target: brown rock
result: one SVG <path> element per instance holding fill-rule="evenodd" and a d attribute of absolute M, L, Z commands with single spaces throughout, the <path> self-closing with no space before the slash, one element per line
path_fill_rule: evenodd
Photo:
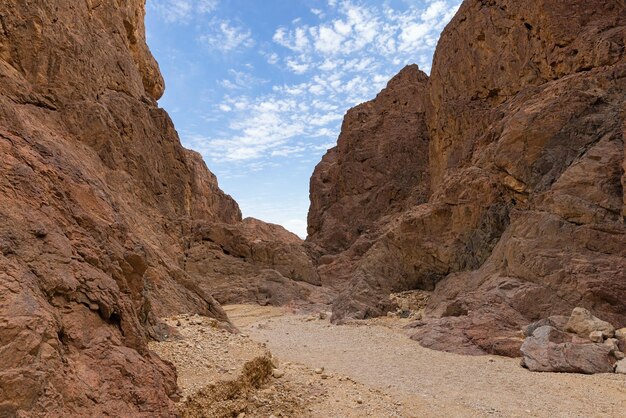
<path fill-rule="evenodd" d="M 599 373 L 610 373 L 614 370 L 615 359 L 611 354 L 611 350 L 607 345 L 594 343 L 580 344 L 571 343 L 571 335 L 557 330 L 549 326 L 544 326 L 535 330 L 532 336 L 527 338 L 521 346 L 521 351 L 523 356 L 522 365 L 532 371 L 551 372 L 566 372 L 590 374 Z"/>
<path fill-rule="evenodd" d="M 428 137 L 425 121 L 425 110 L 428 77 L 414 65 L 406 67 L 388 83 L 387 87 L 373 100 L 362 104 L 348 111 L 345 117 L 337 146 L 329 151 L 316 168 L 311 179 L 311 204 L 308 217 L 308 241 L 320 247 L 327 254 L 336 254 L 349 248 L 360 236 L 369 234 L 376 235 L 382 217 L 404 211 L 414 205 L 426 202 L 429 192 L 428 159 Z"/>
<path fill-rule="evenodd" d="M 594 316 L 587 310 L 583 308 L 578 307 L 573 310 L 566 326 L 566 330 L 575 333 L 580 336 L 603 340 L 605 338 L 613 337 L 614 333 L 614 327 L 609 323 Z M 597 343 L 602 341 L 593 341 Z"/>
<path fill-rule="evenodd" d="M 618 341 L 618 345 L 621 352 L 626 352 L 626 328 L 622 328 L 615 331 L 615 337 Z"/>
<path fill-rule="evenodd" d="M 388 298 L 389 293 L 413 289 L 432 290 L 422 325 L 414 337 L 428 347 L 471 353 L 500 352 L 514 354 L 522 341 L 514 337 L 524 324 L 554 315 L 567 315 L 577 306 L 593 309 L 593 313 L 619 326 L 626 326 L 626 229 L 624 222 L 624 135 L 626 100 L 626 18 L 623 3 L 576 0 L 567 2 L 505 0 L 501 2 L 466 0 L 443 34 L 437 48 L 430 78 L 415 99 L 430 98 L 424 105 L 426 131 L 420 137 L 429 141 L 427 169 L 430 180 L 426 203 L 407 200 L 404 207 L 387 211 L 372 203 L 371 209 L 377 220 L 366 232 L 339 239 L 321 233 L 325 209 L 335 222 L 329 230 L 343 231 L 340 221 L 356 231 L 350 218 L 357 200 L 333 198 L 335 191 L 357 190 L 360 183 L 340 171 L 339 161 L 351 161 L 369 149 L 368 143 L 346 140 L 360 133 L 354 114 L 347 115 L 337 148 L 327 155 L 312 179 L 309 241 L 321 248 L 318 258 L 322 284 L 341 281 L 340 293 L 333 305 L 333 321 L 381 315 L 395 308 Z M 390 175 L 357 195 L 366 212 L 378 188 L 397 177 Z M 381 142 L 411 139 L 397 137 L 391 128 L 389 136 L 376 131 Z M 424 185 L 418 181 L 405 185 L 406 193 Z M 361 241 L 359 252 L 352 248 Z"/>
<path fill-rule="evenodd" d="M 315 282 L 316 274 L 296 240 L 273 227 L 257 223 L 252 229 L 274 236 L 273 241 L 256 244 L 248 238 L 251 222 L 242 222 L 238 205 L 222 192 L 197 153 L 183 149 L 169 116 L 155 103 L 164 90 L 163 80 L 145 42 L 144 23 L 145 1 L 6 0 L 0 7 L 0 298 L 0 416 L 175 416 L 176 374 L 173 366 L 149 352 L 146 342 L 170 331 L 155 318 L 180 313 L 195 313 L 227 321 L 225 313 L 212 296 L 205 278 L 187 270 L 184 254 L 199 224 L 208 223 L 233 233 L 216 244 L 245 255 L 240 245 L 251 244 L 248 269 L 257 271 L 270 265 L 287 276 Z M 243 242 L 231 239 L 243 235 Z"/>

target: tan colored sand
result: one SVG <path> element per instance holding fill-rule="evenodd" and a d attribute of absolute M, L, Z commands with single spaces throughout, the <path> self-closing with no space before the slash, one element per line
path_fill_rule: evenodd
<path fill-rule="evenodd" d="M 237 379 L 244 363 L 271 351 L 284 375 L 279 378 L 272 377 L 258 390 L 239 395 L 237 401 L 230 401 L 227 414 L 219 416 L 276 417 L 561 417 L 626 417 L 626 376 L 611 374 L 590 376 L 569 374 L 533 373 L 519 367 L 519 360 L 491 356 L 473 357 L 428 350 L 407 338 L 402 328 L 406 321 L 396 318 L 384 318 L 335 326 L 315 315 L 297 315 L 289 309 L 246 305 L 225 306 L 230 319 L 243 331 L 241 335 L 230 334 L 215 327 L 211 319 L 184 316 L 166 319 L 178 331 L 165 342 L 151 343 L 151 348 L 177 366 L 180 386 L 185 397 L 191 395 L 206 385 Z M 217 417 L 214 413 L 199 415 L 194 416 Z M 316 368 L 324 368 L 324 373 L 315 373 Z"/>

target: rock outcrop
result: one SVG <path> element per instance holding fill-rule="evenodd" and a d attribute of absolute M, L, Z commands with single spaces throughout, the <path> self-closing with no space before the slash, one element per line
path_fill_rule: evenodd
<path fill-rule="evenodd" d="M 287 280 L 283 275 L 315 283 L 317 277 L 295 239 L 273 227 L 250 221 L 242 222 L 238 204 L 221 191 L 199 155 L 183 148 L 168 114 L 155 103 L 164 91 L 164 83 L 156 63 L 145 44 L 144 24 L 145 0 L 113 1 L 5 0 L 0 7 L 0 169 L 0 416 L 176 416 L 173 400 L 177 398 L 176 370 L 147 349 L 147 339 L 168 332 L 155 318 L 178 313 L 195 313 L 227 321 L 226 315 L 212 296 L 211 274 L 187 268 L 185 252 L 193 250 L 200 223 L 217 225 L 224 242 L 216 244 L 222 255 L 231 247 L 272 271 L 273 279 Z M 260 230 L 274 238 L 242 248 L 238 236 L 248 237 Z M 297 260 L 297 266 L 290 270 L 290 261 Z M 248 269 L 261 274 L 256 264 Z"/>
<path fill-rule="evenodd" d="M 353 137 L 354 123 L 345 123 L 338 146 L 325 157 L 312 178 L 309 241 L 333 254 L 332 258 L 318 257 L 322 282 L 333 282 L 342 292 L 334 303 L 334 321 L 380 315 L 393 308 L 388 294 L 413 289 L 432 290 L 423 320 L 414 337 L 427 347 L 473 354 L 491 353 L 518 356 L 522 341 L 517 332 L 523 326 L 540 318 L 569 313 L 575 306 L 583 306 L 621 328 L 626 322 L 626 266 L 625 185 L 626 45 L 626 7 L 623 1 L 502 1 L 466 0 L 441 36 L 429 80 L 421 85 L 417 99 L 424 102 L 425 118 L 414 123 L 427 131 L 406 137 L 372 128 L 371 133 L 355 131 L 362 140 L 351 148 L 341 146 L 342 139 Z M 427 202 L 409 202 L 401 209 L 372 206 L 378 222 L 366 238 L 367 247 L 354 249 L 364 241 L 353 234 L 337 248 L 332 235 L 320 233 L 320 219 L 358 218 L 353 204 L 337 199 L 334 205 L 323 204 L 334 189 L 351 190 L 354 175 L 332 174 L 335 162 L 357 159 L 361 149 L 369 150 L 368 137 L 375 143 L 401 141 L 392 150 L 416 149 L 413 161 L 420 161 L 421 174 L 415 173 L 405 191 L 423 188 Z M 378 186 L 392 181 L 392 176 L 372 185 L 371 197 L 364 191 L 359 202 L 374 201 Z M 423 140 L 428 140 L 428 164 L 423 160 Z M 394 151 L 376 158 L 395 161 Z M 347 260 L 340 268 L 328 269 L 340 259 Z M 424 189 L 421 179 L 430 179 L 430 186 Z"/>
<path fill-rule="evenodd" d="M 428 174 L 428 135 L 425 119 L 428 77 L 414 65 L 406 67 L 388 83 L 387 87 L 373 100 L 362 104 L 348 111 L 344 119 L 337 146 L 328 151 L 313 173 L 310 186 L 311 206 L 308 218 L 308 241 L 319 246 L 325 256 L 331 256 L 346 250 L 362 236 L 377 233 L 380 229 L 381 218 L 404 211 L 413 206 L 427 202 L 430 180 Z"/>
<path fill-rule="evenodd" d="M 526 327 L 525 332 L 526 337 L 521 347 L 522 358 L 521 365 L 532 371 L 549 372 L 564 372 L 589 374 L 600 373 L 610 373 L 614 371 L 618 360 L 624 359 L 624 353 L 620 351 L 617 339 L 611 338 L 615 333 L 612 325 L 594 316 L 587 309 L 576 307 L 570 317 L 563 321 L 561 316 L 553 317 L 538 321 Z"/>

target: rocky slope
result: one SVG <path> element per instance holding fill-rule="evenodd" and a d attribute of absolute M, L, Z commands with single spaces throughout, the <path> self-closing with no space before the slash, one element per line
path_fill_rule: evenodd
<path fill-rule="evenodd" d="M 331 150 L 316 169 L 312 179 L 309 242 L 336 255 L 319 259 L 321 277 L 343 291 L 334 303 L 334 321 L 381 315 L 393 307 L 388 293 L 412 289 L 434 290 L 414 337 L 427 347 L 474 354 L 493 353 L 519 356 L 519 327 L 542 317 L 569 313 L 576 306 L 583 306 L 620 327 L 626 325 L 626 255 L 625 199 L 626 7 L 623 1 L 502 1 L 466 0 L 441 36 L 428 82 L 405 79 L 403 89 L 417 89 L 412 100 L 423 102 L 424 115 L 414 119 L 413 108 L 406 113 L 415 131 L 406 137 L 394 129 L 382 130 L 352 123 L 359 108 L 348 113 L 337 148 Z M 422 189 L 427 202 L 407 201 L 402 209 L 390 204 L 387 209 L 376 200 L 381 187 L 399 180 L 403 171 L 390 165 L 398 159 L 413 163 L 403 168 L 413 173 L 405 190 Z M 356 199 L 351 196 L 360 186 L 348 162 L 357 162 L 374 147 L 389 153 L 375 159 L 389 162 L 385 173 Z M 337 228 L 332 219 L 358 218 L 367 208 L 355 209 L 355 202 L 371 202 L 376 224 L 366 217 L 364 222 L 376 230 L 360 240 L 352 225 Z M 403 108 L 390 97 L 374 118 L 385 119 L 387 112 L 402 120 Z M 428 142 L 428 158 L 423 157 L 424 139 Z M 405 157 L 404 150 L 416 149 L 413 157 Z M 349 239 L 338 240 L 334 228 Z M 423 179 L 430 179 L 429 187 L 424 186 Z"/>
<path fill-rule="evenodd" d="M 175 416 L 176 374 L 173 366 L 148 351 L 147 340 L 168 332 L 155 318 L 180 313 L 196 313 L 227 322 L 227 317 L 212 296 L 213 284 L 224 279 L 207 268 L 236 261 L 262 289 L 269 275 L 274 280 L 316 282 L 316 273 L 296 239 L 276 227 L 250 220 L 242 222 L 238 205 L 218 188 L 216 179 L 207 169 L 199 155 L 183 148 L 167 113 L 156 104 L 165 87 L 157 65 L 146 46 L 143 26 L 145 0 L 116 1 L 6 0 L 0 8 L 0 195 L 0 417 L 26 413 L 36 416 Z M 197 248 L 212 240 L 215 248 L 198 257 Z M 294 281 L 292 295 L 282 299 L 298 298 L 302 291 Z M 205 261 L 205 267 L 190 266 L 189 258 Z M 283 290 L 273 289 L 278 298 Z M 265 239 L 251 238 L 264 233 Z"/>

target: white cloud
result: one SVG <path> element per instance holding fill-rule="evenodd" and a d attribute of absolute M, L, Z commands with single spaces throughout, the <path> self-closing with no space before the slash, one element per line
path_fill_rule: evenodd
<path fill-rule="evenodd" d="M 147 3 L 148 10 L 153 10 L 159 14 L 163 20 L 169 23 L 186 23 L 196 16 L 209 14 L 216 10 L 218 6 L 218 0 L 148 0 Z"/>
<path fill-rule="evenodd" d="M 219 21 L 212 21 L 210 30 L 199 37 L 199 41 L 211 50 L 217 50 L 223 52 L 230 52 L 242 48 L 249 48 L 254 46 L 255 42 L 252 37 L 252 34 L 250 30 L 239 25 L 236 25 L 229 21 L 225 20 Z"/>
<path fill-rule="evenodd" d="M 265 93 L 250 94 L 243 87 L 254 83 L 245 76 L 250 72 L 230 70 L 229 77 L 219 83 L 228 91 L 214 110 L 227 112 L 228 129 L 205 142 L 203 152 L 208 159 L 217 162 L 236 162 L 243 167 L 284 158 L 304 160 L 331 147 L 338 134 L 341 121 L 346 110 L 364 101 L 374 98 L 392 76 L 404 65 L 417 62 L 423 70 L 429 71 L 432 51 L 439 33 L 458 7 L 458 0 L 437 0 L 428 2 L 424 7 L 410 7 L 402 11 L 386 6 L 366 6 L 346 0 L 337 2 L 329 1 L 329 7 L 323 11 L 312 11 L 319 19 L 319 24 L 312 25 L 296 18 L 290 25 L 277 27 L 272 36 L 273 46 L 264 45 L 259 54 L 280 71 L 291 72 L 297 82 L 272 85 Z"/>

